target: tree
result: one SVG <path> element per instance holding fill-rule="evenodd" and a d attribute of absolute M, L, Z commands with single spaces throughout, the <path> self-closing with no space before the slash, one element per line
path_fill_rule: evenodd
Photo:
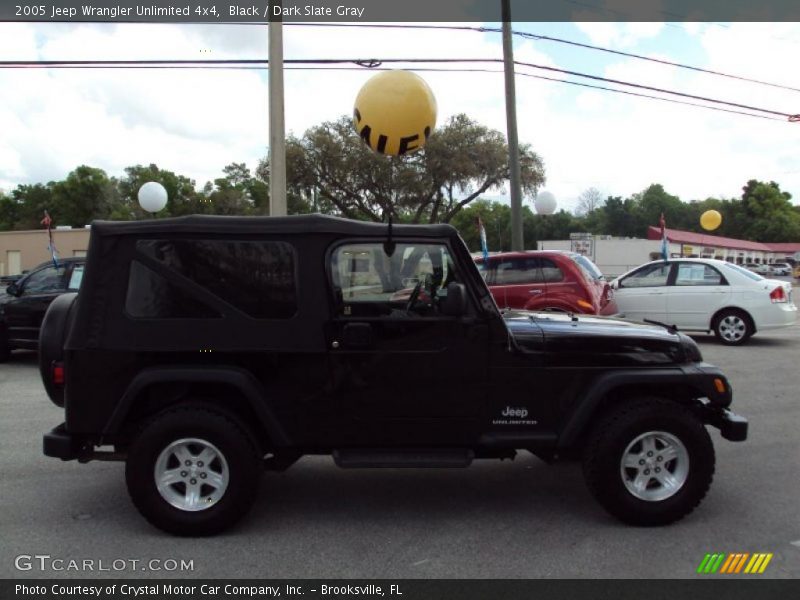
<path fill-rule="evenodd" d="M 0 231 L 12 230 L 19 219 L 20 205 L 17 200 L 0 191 Z"/>
<path fill-rule="evenodd" d="M 203 202 L 204 198 L 196 193 L 194 180 L 162 168 L 152 163 L 148 166 L 138 165 L 125 168 L 126 177 L 118 182 L 120 201 L 112 214 L 112 218 L 126 220 L 145 218 L 148 214 L 138 204 L 138 191 L 145 182 L 154 181 L 163 185 L 167 193 L 168 200 L 165 209 L 158 214 L 162 216 L 176 216 L 210 212 L 207 203 Z"/>
<path fill-rule="evenodd" d="M 493 202 L 483 199 L 478 199 L 457 213 L 451 221 L 452 225 L 456 227 L 470 250 L 476 252 L 481 251 L 478 223 L 479 217 L 486 232 L 488 249 L 493 252 L 510 250 L 511 233 L 510 226 L 511 211 L 509 205 L 499 202 Z"/>
<path fill-rule="evenodd" d="M 582 192 L 578 199 L 578 205 L 575 213 L 579 216 L 585 216 L 593 212 L 597 209 L 602 207 L 605 201 L 603 200 L 601 192 L 596 187 L 591 187 Z"/>
<path fill-rule="evenodd" d="M 365 145 L 354 130 L 349 116 L 308 129 L 302 138 L 290 137 L 287 142 L 287 187 L 295 194 L 324 211 L 337 213 L 346 217 L 385 222 L 391 216 L 401 222 L 448 222 L 462 209 L 486 191 L 499 188 L 508 178 L 508 149 L 502 134 L 478 124 L 462 114 L 453 117 L 432 135 L 422 150 L 404 157 L 388 157 L 376 154 Z M 544 180 L 544 169 L 541 159 L 527 146 L 520 146 L 523 192 L 533 195 Z"/>
<path fill-rule="evenodd" d="M 52 182 L 47 185 L 40 184 L 28 185 L 20 185 L 12 191 L 11 196 L 14 206 L 7 206 L 9 218 L 14 218 L 12 228 L 18 230 L 41 229 L 41 221 L 44 215 L 44 211 L 48 210 L 53 217 L 56 224 L 69 224 L 60 220 L 59 215 L 53 215 L 53 209 Z"/>
<path fill-rule="evenodd" d="M 775 182 L 766 183 L 751 179 L 744 187 L 741 202 L 743 211 L 747 221 L 746 235 L 751 239 L 763 242 L 788 242 L 800 239 L 800 216 L 791 203 L 791 194 L 780 190 L 780 186 Z"/>
<path fill-rule="evenodd" d="M 91 223 L 95 219 L 108 218 L 119 203 L 119 195 L 115 180 L 109 178 L 102 169 L 81 165 L 67 175 L 65 180 L 49 184 L 52 191 L 52 206 L 49 211 L 55 222 L 64 225 L 70 225 L 74 227 L 82 227 Z"/>
<path fill-rule="evenodd" d="M 287 214 L 307 214 L 313 212 L 328 212 L 320 209 L 317 199 L 316 188 L 309 182 L 307 186 L 303 185 L 287 185 Z M 269 214 L 263 210 L 264 204 L 269 205 L 270 200 L 269 185 L 270 171 L 269 158 L 265 157 L 259 163 L 256 169 L 255 176 L 259 183 L 263 184 L 263 198 L 256 197 L 255 202 L 257 209 L 257 214 Z M 298 147 L 286 148 L 287 155 L 298 152 Z M 299 164 L 296 157 L 286 161 L 294 164 Z M 297 178 L 302 181 L 302 176 Z"/>

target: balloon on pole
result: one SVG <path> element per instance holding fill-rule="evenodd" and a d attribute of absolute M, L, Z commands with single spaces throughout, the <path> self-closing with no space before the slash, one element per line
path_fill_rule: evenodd
<path fill-rule="evenodd" d="M 714 210 L 708 210 L 701 214 L 700 223 L 702 228 L 708 231 L 712 231 L 718 228 L 722 221 L 722 216 L 718 211 Z"/>
<path fill-rule="evenodd" d="M 157 182 L 150 181 L 141 186 L 138 192 L 138 202 L 142 209 L 148 212 L 155 214 L 164 208 L 167 203 L 167 192 L 163 185 Z"/>
<path fill-rule="evenodd" d="M 556 211 L 557 203 L 555 196 L 550 191 L 543 191 L 538 194 L 534 200 L 534 208 L 538 214 L 547 215 L 553 214 Z"/>
<path fill-rule="evenodd" d="M 374 75 L 363 85 L 355 100 L 353 121 L 358 134 L 373 151 L 384 155 L 399 156 L 413 152 L 423 147 L 435 126 L 437 109 L 436 100 L 428 84 L 420 77 L 412 72 L 401 70 L 391 70 Z"/>

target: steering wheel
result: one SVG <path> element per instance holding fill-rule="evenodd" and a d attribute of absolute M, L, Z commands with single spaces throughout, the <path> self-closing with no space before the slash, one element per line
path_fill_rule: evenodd
<path fill-rule="evenodd" d="M 421 277 L 413 289 L 410 295 L 407 303 L 405 309 L 407 312 L 411 311 L 419 296 L 423 285 L 424 281 Z"/>

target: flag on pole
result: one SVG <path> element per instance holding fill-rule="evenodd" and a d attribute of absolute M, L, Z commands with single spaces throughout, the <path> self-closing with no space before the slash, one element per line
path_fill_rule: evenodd
<path fill-rule="evenodd" d="M 477 221 L 479 232 L 481 247 L 482 252 L 484 261 L 488 261 L 489 255 L 488 249 L 486 232 L 484 226 L 480 217 L 478 217 Z"/>
<path fill-rule="evenodd" d="M 661 229 L 661 253 L 663 261 L 667 261 L 669 256 L 668 249 L 668 242 L 666 234 L 665 219 L 664 215 L 665 214 L 661 213 L 659 224 Z"/>
<path fill-rule="evenodd" d="M 52 229 L 52 220 L 47 210 L 44 210 L 44 218 L 41 220 L 41 224 L 47 228 L 48 238 L 48 245 L 47 247 L 51 254 L 54 267 L 59 268 L 58 253 L 54 243 Z"/>

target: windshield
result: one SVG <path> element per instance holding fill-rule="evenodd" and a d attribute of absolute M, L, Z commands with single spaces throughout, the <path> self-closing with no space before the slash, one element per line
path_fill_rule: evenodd
<path fill-rule="evenodd" d="M 605 280 L 605 277 L 596 265 L 589 259 L 582 255 L 574 254 L 570 255 L 573 261 L 577 263 L 588 276 L 592 279 L 599 281 Z"/>
<path fill-rule="evenodd" d="M 765 279 L 758 274 L 748 270 L 738 265 L 731 263 L 726 263 L 725 266 L 730 269 L 755 281 L 760 281 Z"/>

